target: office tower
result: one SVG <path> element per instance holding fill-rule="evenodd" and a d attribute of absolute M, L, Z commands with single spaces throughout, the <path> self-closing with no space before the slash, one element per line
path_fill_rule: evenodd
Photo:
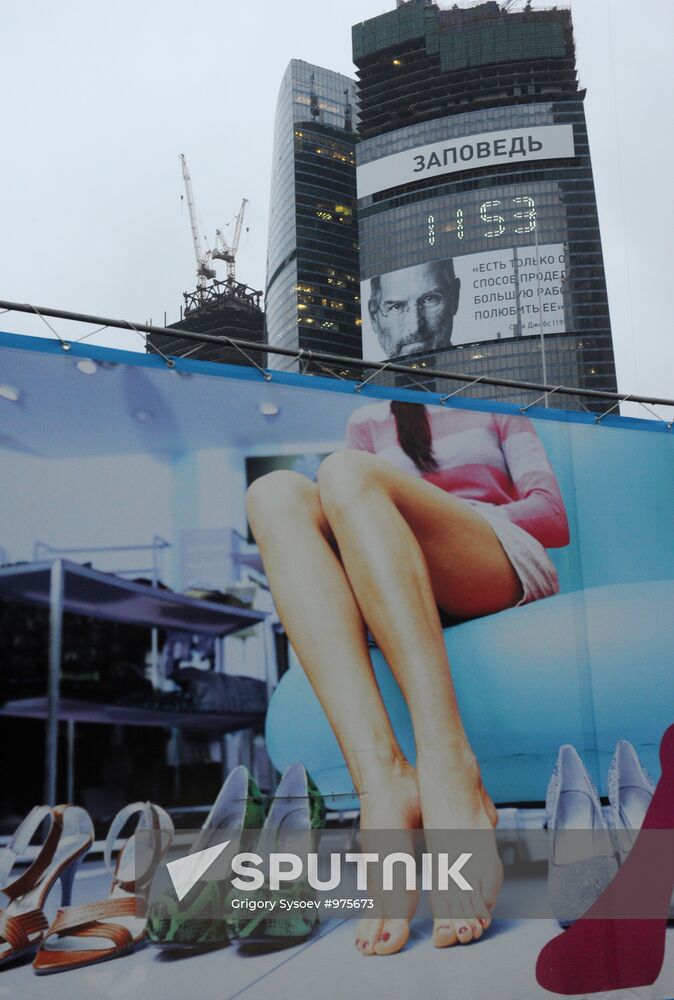
<path fill-rule="evenodd" d="M 274 134 L 265 306 L 267 338 L 270 345 L 343 354 L 352 357 L 361 356 L 355 168 L 355 83 L 343 75 L 293 59 L 283 77 L 278 98 Z M 270 367 L 298 367 L 279 355 L 269 354 Z"/>
<path fill-rule="evenodd" d="M 444 10 L 428 0 L 413 0 L 353 28 L 353 56 L 358 69 L 359 133 L 357 160 L 363 343 L 363 358 L 378 360 L 394 356 L 416 366 L 539 382 L 615 390 L 616 382 L 600 233 L 583 99 L 576 72 L 574 38 L 570 10 L 537 10 L 492 2 Z M 456 388 L 452 382 L 443 382 L 439 390 Z"/>

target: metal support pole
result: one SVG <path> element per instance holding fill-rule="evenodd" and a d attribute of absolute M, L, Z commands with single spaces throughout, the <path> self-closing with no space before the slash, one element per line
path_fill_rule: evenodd
<path fill-rule="evenodd" d="M 225 655 L 224 650 L 225 640 L 225 636 L 217 636 L 214 640 L 214 671 L 219 674 L 225 673 Z"/>
<path fill-rule="evenodd" d="M 76 724 L 74 719 L 67 719 L 67 784 L 66 801 L 73 804 L 75 797 L 75 736 L 76 732 L 75 728 Z"/>
<path fill-rule="evenodd" d="M 269 701 L 278 682 L 278 668 L 276 656 L 276 647 L 273 626 L 267 619 L 261 623 L 263 646 L 263 658 L 267 691 L 267 697 Z"/>
<path fill-rule="evenodd" d="M 229 766 L 229 746 L 227 736 L 227 734 L 221 736 L 221 772 L 222 782 L 224 782 L 228 776 L 230 770 Z"/>
<path fill-rule="evenodd" d="M 561 387 L 484 375 L 481 380 L 485 385 L 543 393 L 552 390 L 563 395 L 620 402 L 626 397 L 622 394 L 604 390 L 565 386 Z M 126 320 L 120 320 L 63 310 L 43 307 L 40 311 L 41 315 L 104 326 L 113 329 L 117 328 L 152 334 L 175 336 L 175 330 L 144 324 L 131 324 Z M 414 376 L 419 374 L 418 370 L 398 363 L 374 361 L 314 351 L 310 354 L 314 361 L 343 368 L 348 367 L 363 371 L 373 369 L 382 370 L 386 368 L 390 371 Z M 231 342 L 251 353 L 260 352 L 298 359 L 300 355 L 299 349 L 277 346 L 230 337 Z M 424 376 L 468 383 L 472 379 L 470 374 L 429 368 L 424 370 Z M 195 333 L 185 330 L 180 330 L 180 338 L 198 343 L 222 345 L 222 337 L 212 334 Z M 630 395 L 633 401 L 655 405 L 674 406 L 674 399 L 658 397 Z M 35 312 L 36 306 L 0 299 L 0 309 L 21 312 Z"/>
<path fill-rule="evenodd" d="M 278 663 L 276 653 L 276 644 L 273 624 L 267 619 L 261 623 L 265 677 L 267 688 L 267 703 L 269 704 L 272 695 L 278 683 Z M 279 775 L 270 760 L 269 762 L 270 784 L 269 793 L 274 794 L 278 785 Z"/>
<path fill-rule="evenodd" d="M 542 382 L 547 385 L 547 366 L 545 344 L 543 325 L 543 316 L 542 301 L 540 279 L 540 256 L 538 234 L 538 226 L 537 221 L 534 229 L 537 261 L 537 285 L 539 316 L 539 325 L 541 349 L 542 369 Z M 549 407 L 548 392 L 543 396 L 545 408 Z"/>
<path fill-rule="evenodd" d="M 64 589 L 64 569 L 62 560 L 58 559 L 51 565 L 50 576 L 49 660 L 48 664 L 47 713 L 45 749 L 45 781 L 44 800 L 47 805 L 57 805 L 58 749 L 58 734 L 62 640 L 63 605 Z"/>

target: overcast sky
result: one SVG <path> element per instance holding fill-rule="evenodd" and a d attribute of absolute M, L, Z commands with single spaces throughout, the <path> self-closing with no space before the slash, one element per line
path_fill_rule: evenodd
<path fill-rule="evenodd" d="M 121 0 L 106 4 L 84 0 L 3 0 L 2 114 L 0 298 L 136 320 L 176 321 L 184 291 L 194 287 L 194 260 L 178 154 L 187 154 L 203 229 L 209 236 L 235 217 L 244 194 L 250 201 L 236 270 L 239 279 L 261 290 L 264 284 L 273 118 L 279 81 L 290 58 L 300 58 L 352 75 L 350 25 L 393 8 L 395 0 L 341 0 L 336 4 L 305 0 L 259 0 L 255 3 L 224 0 Z M 588 90 L 586 105 L 606 263 L 620 390 L 674 398 L 674 339 L 671 316 L 674 213 L 670 182 L 674 145 L 672 126 L 674 3 L 667 0 L 573 0 L 580 81 Z M 14 314 L 0 319 L 0 329 L 49 335 L 39 322 Z M 97 341 L 131 347 L 127 334 L 105 335 Z"/>

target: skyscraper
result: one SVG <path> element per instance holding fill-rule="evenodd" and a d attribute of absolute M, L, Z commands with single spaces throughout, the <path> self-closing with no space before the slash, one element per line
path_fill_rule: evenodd
<path fill-rule="evenodd" d="M 341 353 L 352 358 L 361 356 L 355 163 L 355 83 L 345 76 L 295 59 L 291 61 L 283 78 L 278 97 L 274 135 L 265 307 L 268 343 L 273 346 Z M 268 365 L 289 367 L 287 359 L 270 353 Z"/>
<path fill-rule="evenodd" d="M 353 28 L 353 52 L 359 79 L 358 201 L 364 357 L 373 361 L 396 356 L 419 366 L 602 389 L 616 389 L 614 363 L 602 251 L 582 90 L 578 86 L 571 15 L 568 10 L 507 9 L 492 1 L 464 8 L 441 9 L 431 0 L 413 0 Z"/>

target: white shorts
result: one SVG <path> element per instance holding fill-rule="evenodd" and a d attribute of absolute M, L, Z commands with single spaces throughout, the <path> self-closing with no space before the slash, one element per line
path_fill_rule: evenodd
<path fill-rule="evenodd" d="M 514 523 L 496 506 L 482 503 L 470 503 L 474 510 L 486 519 L 493 529 L 521 582 L 523 593 L 518 606 L 559 593 L 559 582 L 556 569 L 546 550 L 534 537 Z"/>

